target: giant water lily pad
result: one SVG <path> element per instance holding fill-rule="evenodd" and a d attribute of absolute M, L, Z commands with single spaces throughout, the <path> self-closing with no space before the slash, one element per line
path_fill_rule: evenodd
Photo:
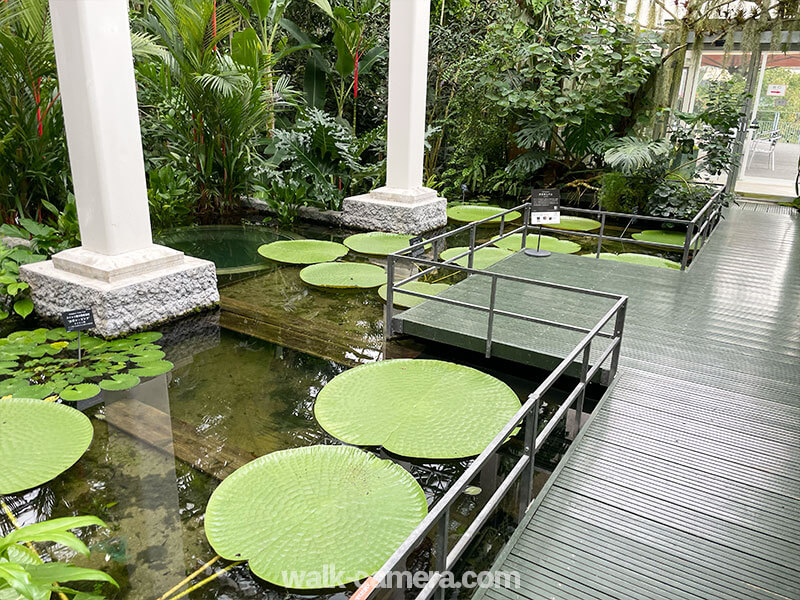
<path fill-rule="evenodd" d="M 633 253 L 614 254 L 610 253 L 600 253 L 599 258 L 632 264 L 674 269 L 680 269 L 680 263 L 660 257 L 649 255 Z"/>
<path fill-rule="evenodd" d="M 411 281 L 393 290 L 393 305 L 402 308 L 410 308 L 423 302 L 427 299 L 402 293 L 400 290 L 408 290 L 414 292 L 422 293 L 434 296 L 438 295 L 450 286 L 444 283 L 430 283 L 419 281 Z M 387 285 L 385 284 L 378 289 L 378 294 L 384 302 L 387 300 Z"/>
<path fill-rule="evenodd" d="M 581 246 L 577 243 L 566 240 L 562 240 L 551 236 L 542 235 L 540 241 L 538 234 L 528 234 L 526 241 L 526 248 L 537 248 L 537 243 L 539 243 L 539 248 L 546 251 L 569 254 L 576 253 L 581 250 Z M 522 233 L 514 234 L 506 238 L 500 239 L 494 242 L 495 246 L 509 250 L 516 251 L 521 250 L 522 244 Z"/>
<path fill-rule="evenodd" d="M 328 588 L 355 581 L 376 572 L 427 514 L 425 494 L 412 476 L 400 466 L 353 447 L 320 445 L 280 451 L 263 456 L 239 468 L 218 486 L 208 502 L 204 525 L 208 541 L 217 553 L 228 560 L 247 560 L 254 574 L 276 585 L 297 589 Z"/>
<path fill-rule="evenodd" d="M 544 226 L 562 230 L 586 232 L 593 231 L 601 227 L 601 223 L 596 220 L 583 217 L 570 216 L 566 215 L 561 215 L 559 223 L 548 224 L 544 224 Z"/>
<path fill-rule="evenodd" d="M 513 252 L 504 248 L 486 247 L 478 250 L 474 253 L 473 264 L 472 268 L 477 269 L 485 269 L 513 254 Z M 452 247 L 440 253 L 440 260 L 448 260 L 463 253 L 468 251 L 469 247 Z M 468 267 L 469 261 L 469 257 L 465 256 L 453 262 L 456 264 L 464 267 Z"/>
<path fill-rule="evenodd" d="M 263 245 L 258 248 L 258 253 L 265 258 L 278 262 L 290 264 L 312 264 L 333 261 L 346 255 L 348 251 L 347 247 L 336 242 L 320 240 L 289 240 L 287 241 L 278 241 Z"/>
<path fill-rule="evenodd" d="M 632 234 L 632 237 L 637 240 L 645 242 L 652 242 L 662 244 L 670 244 L 683 247 L 686 239 L 686 235 L 685 232 L 661 230 L 644 230 L 644 231 Z"/>
<path fill-rule="evenodd" d="M 381 446 L 389 451 L 402 456 L 436 459 L 450 459 L 478 455 L 521 407 L 518 396 L 502 381 L 475 369 L 443 361 L 398 359 L 382 361 L 356 367 L 337 376 L 319 392 L 314 407 L 315 417 L 326 431 L 346 443 L 364 446 Z"/>
<path fill-rule="evenodd" d="M 463 204 L 453 205 L 448 207 L 446 212 L 449 219 L 459 222 L 468 223 L 485 219 L 507 210 L 497 206 L 487 205 Z M 505 221 L 508 222 L 521 218 L 521 213 L 513 211 L 505 215 Z M 499 223 L 503 217 L 499 216 L 487 222 L 487 224 Z"/>
<path fill-rule="evenodd" d="M 13 398 L 0 401 L 0 495 L 7 495 L 38 486 L 56 477 L 75 463 L 90 445 L 93 433 L 91 422 L 81 412 L 66 405 L 32 399 Z"/>
<path fill-rule="evenodd" d="M 343 289 L 350 288 L 359 288 L 364 289 L 377 287 L 386 281 L 386 274 L 384 268 L 370 264 L 346 262 L 339 263 L 322 263 L 308 266 L 300 271 L 300 278 L 306 284 L 319 287 Z"/>
<path fill-rule="evenodd" d="M 370 232 L 351 235 L 343 241 L 344 245 L 356 252 L 363 254 L 378 256 L 386 256 L 409 247 L 409 243 L 413 236 L 403 234 L 379 232 Z"/>

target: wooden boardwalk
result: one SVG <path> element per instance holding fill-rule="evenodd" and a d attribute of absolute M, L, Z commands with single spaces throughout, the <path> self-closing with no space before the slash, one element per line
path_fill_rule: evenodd
<path fill-rule="evenodd" d="M 510 258 L 496 267 L 521 275 L 624 294 L 630 296 L 619 375 L 498 558 L 494 569 L 521 574 L 520 587 L 497 587 L 479 591 L 478 600 L 552 599 L 800 599 L 800 220 L 795 216 L 731 209 L 695 264 L 685 274 L 570 256 L 531 261 Z"/>

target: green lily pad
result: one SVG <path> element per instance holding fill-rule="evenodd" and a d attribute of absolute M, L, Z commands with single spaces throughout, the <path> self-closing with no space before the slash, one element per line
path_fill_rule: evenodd
<path fill-rule="evenodd" d="M 647 242 L 653 242 L 663 244 L 670 244 L 682 247 L 684 246 L 686 238 L 685 232 L 662 230 L 645 230 L 639 233 L 635 233 L 631 236 L 637 240 Z"/>
<path fill-rule="evenodd" d="M 140 379 L 138 376 L 128 373 L 126 374 L 120 374 L 112 375 L 110 379 L 103 380 L 99 383 L 99 387 L 104 390 L 115 391 L 120 391 L 129 389 L 134 387 L 140 383 Z"/>
<path fill-rule="evenodd" d="M 161 339 L 164 335 L 162 333 L 153 331 L 147 331 L 149 332 L 144 332 L 136 333 L 131 335 L 126 339 L 132 340 L 139 344 L 146 343 L 151 343 Z"/>
<path fill-rule="evenodd" d="M 474 255 L 473 266 L 474 269 L 485 269 L 513 254 L 513 252 L 504 248 L 487 247 L 477 250 Z M 443 251 L 440 255 L 441 260 L 448 260 L 463 253 L 468 251 L 469 247 L 454 247 Z M 467 267 L 469 263 L 469 257 L 465 256 L 453 262 L 459 266 Z"/>
<path fill-rule="evenodd" d="M 57 391 L 57 385 L 51 382 L 46 382 L 46 383 L 29 386 L 25 391 L 28 398 L 42 400 L 56 393 Z"/>
<path fill-rule="evenodd" d="M 302 269 L 299 275 L 302 281 L 306 284 L 319 287 L 343 289 L 348 288 L 359 288 L 364 289 L 377 287 L 386 281 L 386 274 L 384 268 L 371 264 L 343 262 L 336 263 L 330 262 L 311 265 Z"/>
<path fill-rule="evenodd" d="M 297 589 L 329 588 L 358 580 L 377 571 L 428 513 L 424 492 L 411 475 L 398 465 L 353 447 L 318 445 L 275 452 L 261 457 L 239 468 L 218 486 L 208 502 L 204 523 L 206 537 L 215 551 L 228 560 L 248 560 L 250 569 L 257 576 L 279 586 Z"/>
<path fill-rule="evenodd" d="M 559 239 L 551 236 L 542 235 L 540 241 L 538 234 L 528 234 L 526 244 L 526 248 L 537 248 L 537 241 L 541 250 L 569 254 L 577 253 L 581 250 L 581 246 L 577 243 L 566 240 Z M 522 238 L 522 234 L 520 233 L 495 241 L 494 245 L 508 250 L 517 251 L 521 250 Z"/>
<path fill-rule="evenodd" d="M 21 376 L 14 378 L 0 381 L 0 397 L 9 395 L 21 397 L 21 393 L 30 388 L 30 384 L 27 378 Z"/>
<path fill-rule="evenodd" d="M 0 495 L 12 494 L 38 486 L 56 477 L 75 463 L 89 447 L 93 433 L 91 422 L 81 412 L 62 404 L 32 399 L 0 399 Z"/>
<path fill-rule="evenodd" d="M 679 262 L 674 261 L 655 256 L 642 254 L 632 253 L 613 254 L 611 253 L 600 253 L 599 258 L 632 264 L 650 266 L 664 268 L 675 269 L 679 270 L 681 266 Z"/>
<path fill-rule="evenodd" d="M 369 232 L 351 235 L 343 241 L 344 245 L 356 252 L 363 254 L 378 256 L 385 256 L 402 250 L 409 247 L 409 243 L 413 236 L 403 234 L 379 232 Z"/>
<path fill-rule="evenodd" d="M 92 398 L 98 395 L 101 390 L 98 385 L 90 383 L 82 383 L 75 385 L 70 385 L 60 392 L 60 397 L 66 401 L 78 401 Z"/>
<path fill-rule="evenodd" d="M 347 247 L 336 242 L 319 240 L 282 240 L 263 245 L 258 248 L 258 253 L 265 258 L 278 262 L 290 264 L 312 264 L 333 261 L 346 255 L 348 251 Z"/>
<path fill-rule="evenodd" d="M 393 305 L 402 308 L 410 308 L 420 304 L 427 299 L 402 293 L 397 289 L 405 289 L 414 292 L 422 293 L 434 296 L 439 294 L 450 286 L 444 283 L 429 283 L 418 281 L 412 281 L 394 290 L 393 295 Z M 387 294 L 387 285 L 385 284 L 378 289 L 378 293 L 385 303 Z"/>
<path fill-rule="evenodd" d="M 131 355 L 130 360 L 133 362 L 138 363 L 142 363 L 158 361 L 165 357 L 165 352 L 161 350 L 150 350 L 139 354 Z"/>
<path fill-rule="evenodd" d="M 458 204 L 447 207 L 447 214 L 448 218 L 454 221 L 465 223 L 475 222 L 493 216 L 506 210 L 498 206 L 488 205 Z M 505 216 L 506 223 L 519 219 L 522 215 L 518 212 L 514 211 Z M 502 217 L 497 217 L 486 223 L 489 224 L 499 223 Z"/>
<path fill-rule="evenodd" d="M 53 341 L 66 340 L 70 340 L 78 338 L 78 332 L 66 332 L 65 327 L 60 327 L 48 331 L 46 335 L 47 339 Z"/>
<path fill-rule="evenodd" d="M 583 217 L 579 217 L 566 215 L 560 215 L 560 223 L 544 224 L 544 226 L 562 230 L 586 232 L 593 231 L 601 227 L 601 223 L 596 220 Z"/>
<path fill-rule="evenodd" d="M 172 362 L 160 360 L 155 361 L 140 363 L 138 368 L 130 369 L 129 373 L 139 377 L 153 377 L 167 372 L 175 368 Z"/>
<path fill-rule="evenodd" d="M 452 459 L 477 455 L 485 448 L 521 406 L 518 396 L 504 382 L 475 369 L 443 361 L 398 359 L 365 364 L 339 374 L 319 392 L 314 407 L 315 418 L 327 432 L 346 443 L 365 446 L 381 446 L 390 452 L 403 456 L 436 459 Z"/>

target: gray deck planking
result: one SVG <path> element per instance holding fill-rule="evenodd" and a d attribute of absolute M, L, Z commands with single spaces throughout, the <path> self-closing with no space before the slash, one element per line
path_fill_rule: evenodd
<path fill-rule="evenodd" d="M 503 272 L 630 296 L 619 374 L 493 566 L 494 570 L 519 572 L 520 587 L 478 590 L 476 600 L 593 599 L 800 599 L 800 220 L 789 214 L 746 211 L 733 208 L 686 274 L 570 256 L 557 256 L 535 261 L 516 255 L 492 267 Z M 451 327 L 445 311 L 426 323 L 427 302 L 399 317 L 416 323 L 418 332 Z M 510 347 L 526 339 L 519 331 L 506 340 Z M 481 287 L 471 282 L 470 298 L 479 298 Z M 562 302 L 562 316 L 577 308 Z M 474 315 L 471 326 L 478 332 L 480 319 Z M 544 351 L 555 351 L 559 344 L 551 342 Z M 590 302 L 592 316 L 599 312 L 598 305 Z M 457 298 L 459 285 L 447 292 Z M 538 301 L 548 294 L 526 296 Z"/>

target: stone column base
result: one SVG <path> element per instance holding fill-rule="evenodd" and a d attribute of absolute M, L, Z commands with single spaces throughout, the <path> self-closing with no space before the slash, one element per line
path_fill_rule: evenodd
<path fill-rule="evenodd" d="M 422 187 L 411 190 L 404 190 L 382 187 L 367 194 L 346 198 L 343 203 L 342 223 L 350 227 L 367 230 L 411 234 L 418 234 L 444 226 L 447 222 L 446 209 L 446 199 L 437 196 L 436 190 Z"/>
<path fill-rule="evenodd" d="M 92 332 L 103 337 L 114 337 L 151 327 L 196 311 L 213 307 L 219 303 L 215 266 L 212 262 L 185 256 L 179 252 L 158 246 L 153 246 L 147 249 L 112 257 L 97 254 L 82 248 L 76 248 L 55 255 L 52 260 L 21 266 L 19 277 L 30 285 L 32 299 L 37 313 L 46 319 L 59 320 L 62 312 L 79 308 L 92 308 L 96 325 Z"/>

